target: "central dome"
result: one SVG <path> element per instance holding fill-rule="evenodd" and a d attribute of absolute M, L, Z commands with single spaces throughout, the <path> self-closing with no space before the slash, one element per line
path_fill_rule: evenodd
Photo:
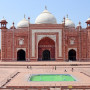
<path fill-rule="evenodd" d="M 56 18 L 46 9 L 36 18 L 35 23 L 36 24 L 57 24 Z"/>

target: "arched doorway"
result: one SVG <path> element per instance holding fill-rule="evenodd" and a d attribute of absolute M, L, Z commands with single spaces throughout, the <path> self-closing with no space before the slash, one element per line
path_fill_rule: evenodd
<path fill-rule="evenodd" d="M 25 51 L 21 49 L 21 51 L 20 49 L 17 53 L 17 61 L 25 61 Z"/>
<path fill-rule="evenodd" d="M 45 50 L 43 51 L 42 60 L 50 60 L 50 51 L 49 50 Z"/>
<path fill-rule="evenodd" d="M 38 60 L 40 61 L 47 60 L 45 61 L 50 60 L 55 60 L 55 44 L 54 40 L 53 40 L 48 37 L 45 37 L 39 41 L 38 46 Z"/>
<path fill-rule="evenodd" d="M 68 59 L 72 61 L 76 61 L 76 51 L 72 49 L 72 51 L 71 49 L 68 53 Z"/>

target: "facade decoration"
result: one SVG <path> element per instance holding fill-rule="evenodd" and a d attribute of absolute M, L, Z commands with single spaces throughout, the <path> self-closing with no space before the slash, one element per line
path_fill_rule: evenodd
<path fill-rule="evenodd" d="M 68 60 L 77 61 L 83 61 L 90 60 L 90 18 L 88 18 L 86 22 L 87 26 L 86 28 L 81 27 L 81 22 L 79 22 L 79 25 L 75 27 L 75 25 L 73 21 L 67 17 L 68 18 L 64 18 L 64 21 L 60 24 L 58 24 L 56 19 L 54 15 L 48 11 L 46 7 L 45 6 L 45 10 L 36 18 L 35 23 L 36 24 L 31 24 L 29 20 L 31 18 L 26 19 L 24 15 L 24 18 L 18 24 L 16 28 L 14 25 L 14 22 L 12 27 L 11 25 L 10 29 L 7 28 L 7 21 L 3 18 L 0 23 L 1 25 L 1 60 L 4 61 L 70 61 Z"/>

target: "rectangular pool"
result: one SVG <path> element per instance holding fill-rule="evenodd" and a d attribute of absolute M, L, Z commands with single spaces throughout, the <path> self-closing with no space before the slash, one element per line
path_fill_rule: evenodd
<path fill-rule="evenodd" d="M 39 74 L 37 75 L 33 75 L 28 79 L 31 81 L 76 81 L 76 79 L 69 74 Z"/>

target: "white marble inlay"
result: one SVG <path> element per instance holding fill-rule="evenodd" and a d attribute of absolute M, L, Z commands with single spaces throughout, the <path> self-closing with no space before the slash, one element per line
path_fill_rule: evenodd
<path fill-rule="evenodd" d="M 58 40 L 59 40 L 59 47 L 58 47 L 59 48 L 59 57 L 62 57 L 62 30 L 61 29 L 45 29 L 45 30 L 44 29 L 38 29 L 38 30 L 37 29 L 34 29 L 32 30 L 32 57 L 35 57 L 35 52 L 36 50 L 35 50 L 35 45 L 36 45 L 36 43 L 35 43 L 35 33 L 58 33 L 59 34 Z M 49 36 L 50 38 L 53 39 L 54 41 L 56 41 L 56 37 L 54 37 L 55 35 L 46 35 L 46 36 Z M 42 38 L 45 37 L 45 35 L 41 35 L 41 36 L 39 35 L 37 39 L 39 43 L 39 40 L 41 40 Z M 37 44 L 38 45 L 38 44 Z M 38 46 L 37 47 L 38 47 Z"/>
<path fill-rule="evenodd" d="M 45 37 L 49 37 L 50 39 L 54 40 L 55 43 L 56 41 L 56 35 L 38 35 L 38 38 L 37 39 L 39 44 L 39 41 Z"/>
<path fill-rule="evenodd" d="M 68 51 L 72 50 L 72 49 L 76 51 L 77 51 L 77 48 L 68 48 Z"/>
<path fill-rule="evenodd" d="M 26 48 L 17 48 L 17 51 L 21 50 L 21 49 L 25 51 L 26 51 Z"/>

